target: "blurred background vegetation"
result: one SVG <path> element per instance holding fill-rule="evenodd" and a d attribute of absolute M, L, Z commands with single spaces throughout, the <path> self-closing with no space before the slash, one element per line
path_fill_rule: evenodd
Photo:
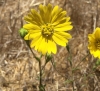
<path fill-rule="evenodd" d="M 38 67 L 38 63 L 33 57 L 29 49 L 19 35 L 18 30 L 22 27 L 25 22 L 22 17 L 32 8 L 37 9 L 39 4 L 41 4 L 46 3 L 46 4 L 50 3 L 54 5 L 58 5 L 67 11 L 67 15 L 71 17 L 72 24 L 74 27 L 72 31 L 70 31 L 70 32 L 73 37 L 69 42 L 69 45 L 70 53 L 68 53 L 67 49 L 58 46 L 58 52 L 54 57 L 55 68 L 53 68 L 52 64 L 48 63 L 45 70 L 44 79 L 43 81 L 46 83 L 46 91 L 100 91 L 100 66 L 96 64 L 96 59 L 93 58 L 89 53 L 88 48 L 87 50 L 88 40 L 88 34 L 93 32 L 96 27 L 100 27 L 100 0 L 0 0 L 0 91 L 38 91 L 38 73 L 39 75 Z M 39 55 L 36 51 L 32 50 L 37 56 Z M 44 57 L 43 59 L 43 64 L 44 62 Z M 96 66 L 95 68 L 94 70 L 94 66 Z"/>

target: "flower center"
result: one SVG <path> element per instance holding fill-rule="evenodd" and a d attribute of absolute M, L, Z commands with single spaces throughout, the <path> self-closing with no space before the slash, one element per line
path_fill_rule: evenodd
<path fill-rule="evenodd" d="M 51 38 L 54 32 L 53 27 L 52 25 L 48 23 L 49 24 L 46 24 L 41 27 L 42 29 L 42 35 L 46 38 Z"/>
<path fill-rule="evenodd" d="M 100 39 L 96 40 L 96 48 L 100 50 L 100 40 L 98 40 Z"/>

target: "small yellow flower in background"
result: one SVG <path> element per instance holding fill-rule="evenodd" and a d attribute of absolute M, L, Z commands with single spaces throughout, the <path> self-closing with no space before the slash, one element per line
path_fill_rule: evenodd
<path fill-rule="evenodd" d="M 72 23 L 70 21 L 69 23 L 70 17 L 66 17 L 66 11 L 63 11 L 61 7 L 56 6 L 53 8 L 51 4 L 46 5 L 48 6 L 43 6 L 42 4 L 40 5 L 39 6 L 39 12 L 35 11 L 37 10 L 31 9 L 31 12 L 26 16 L 24 18 L 27 23 L 22 27 L 28 30 L 28 34 L 23 38 L 26 40 L 31 40 L 31 45 L 30 43 L 31 48 L 33 48 L 39 52 L 43 53 L 41 54 L 46 54 L 46 53 L 50 54 L 52 53 L 56 54 L 57 50 L 57 48 L 56 44 L 60 45 L 61 46 L 66 46 L 67 42 L 68 44 L 68 38 L 69 40 L 72 36 L 68 33 L 66 32 L 72 29 L 74 27 L 70 24 Z"/>
<path fill-rule="evenodd" d="M 91 54 L 95 57 L 96 57 L 100 58 L 100 28 L 98 26 L 93 33 L 94 34 L 90 34 L 88 35 L 89 41 L 88 49 L 89 49 Z"/>

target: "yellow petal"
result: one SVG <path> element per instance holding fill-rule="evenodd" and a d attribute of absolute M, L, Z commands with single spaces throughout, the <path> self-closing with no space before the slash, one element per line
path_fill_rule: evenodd
<path fill-rule="evenodd" d="M 49 23 L 50 21 L 52 9 L 52 5 L 50 4 L 46 5 L 48 6 L 43 6 L 41 3 L 39 6 L 40 14 L 44 22 L 45 23 Z"/>
<path fill-rule="evenodd" d="M 96 50 L 98 51 L 93 51 L 91 52 L 90 50 L 91 54 L 93 54 L 94 57 L 98 57 L 99 59 L 100 55 L 100 50 Z"/>
<path fill-rule="evenodd" d="M 55 55 L 57 51 L 56 45 L 52 40 L 48 40 L 44 38 L 43 37 L 40 43 L 39 42 L 38 51 L 41 52 L 43 54 L 49 53 L 48 54 L 54 53 Z"/>
<path fill-rule="evenodd" d="M 69 23 L 70 17 L 63 17 L 59 22 L 59 24 L 55 26 L 57 28 L 69 25 L 72 23 L 70 21 Z M 54 22 L 53 24 L 54 26 L 56 22 Z"/>
<path fill-rule="evenodd" d="M 45 16 L 46 14 L 45 18 L 47 21 L 45 22 L 49 23 L 51 18 L 52 6 L 51 4 L 48 4 L 46 13 Z"/>
<path fill-rule="evenodd" d="M 57 6 L 56 5 L 52 11 L 51 16 L 52 20 L 51 18 L 51 23 L 54 23 L 56 19 L 57 19 L 59 14 L 62 12 L 62 8 L 60 8 Z"/>
<path fill-rule="evenodd" d="M 68 25 L 64 26 L 57 28 L 55 26 L 54 30 L 57 31 L 67 31 L 72 29 L 74 27 L 71 25 Z M 60 26 L 60 25 L 59 24 L 59 26 Z"/>
<path fill-rule="evenodd" d="M 42 19 L 44 22 L 45 24 L 46 21 L 45 16 L 46 8 L 45 10 L 46 6 L 45 8 L 41 3 L 39 6 L 40 14 L 42 18 Z"/>
<path fill-rule="evenodd" d="M 39 24 L 31 18 L 33 17 L 25 16 L 24 19 L 27 23 L 31 23 L 37 25 Z"/>
<path fill-rule="evenodd" d="M 32 34 L 33 33 L 40 33 L 42 31 L 40 30 L 28 30 L 28 33 Z"/>
<path fill-rule="evenodd" d="M 92 51 L 96 51 L 97 49 L 95 45 L 93 44 L 89 44 L 88 47 L 88 49 Z"/>
<path fill-rule="evenodd" d="M 95 38 L 94 34 L 89 34 L 88 37 L 89 38 L 89 42 L 95 42 Z"/>
<path fill-rule="evenodd" d="M 42 36 L 39 36 L 35 38 L 31 41 L 31 46 L 32 48 L 35 47 L 34 49 L 37 50 L 40 43 L 42 39 Z"/>
<path fill-rule="evenodd" d="M 55 33 L 52 37 L 55 42 L 59 45 L 64 46 L 66 46 L 66 44 L 68 41 L 68 40 L 61 36 L 56 34 Z"/>
<path fill-rule="evenodd" d="M 38 24 L 39 22 L 39 26 L 40 25 L 44 24 L 42 19 L 40 15 L 41 14 L 37 14 L 39 13 L 35 11 L 37 10 L 31 9 L 31 12 L 33 16 L 33 18 Z"/>
<path fill-rule="evenodd" d="M 55 6 L 52 11 L 52 16 L 51 14 L 52 17 L 56 15 L 54 14 L 57 14 L 59 7 L 57 6 Z"/>
<path fill-rule="evenodd" d="M 26 22 L 34 24 L 40 26 L 40 22 L 38 21 L 37 23 L 36 19 L 33 18 L 35 18 L 30 12 L 28 15 L 24 17 L 24 19 Z"/>
<path fill-rule="evenodd" d="M 100 28 L 98 26 L 94 32 L 94 35 L 96 39 L 100 39 Z"/>
<path fill-rule="evenodd" d="M 63 22 L 64 24 L 66 21 L 66 17 L 65 17 L 60 20 L 53 23 L 51 24 L 54 25 L 55 27 Z"/>
<path fill-rule="evenodd" d="M 61 28 L 62 27 L 71 25 L 72 27 L 71 22 L 67 22 L 66 20 L 61 20 L 63 21 L 59 22 L 59 24 L 54 27 L 57 28 Z"/>
<path fill-rule="evenodd" d="M 43 55 L 47 53 L 51 54 L 52 53 L 56 54 L 57 50 L 56 45 L 54 42 L 55 41 L 49 40 L 44 39 L 46 38 L 41 37 L 41 38 L 33 40 L 31 44 L 31 47 L 34 47 L 35 45 L 35 50 L 37 50 L 37 51 L 42 53 Z"/>
<path fill-rule="evenodd" d="M 40 25 L 44 24 L 41 17 L 38 13 L 39 12 L 37 12 L 33 9 L 31 9 L 31 13 L 30 13 L 26 16 L 24 18 L 27 22 L 36 24 L 40 26 Z"/>
<path fill-rule="evenodd" d="M 61 11 L 63 12 L 59 12 L 59 14 L 55 15 L 52 19 L 51 23 L 59 22 L 60 21 L 65 17 L 66 13 L 66 11 Z"/>
<path fill-rule="evenodd" d="M 48 47 L 47 45 L 48 49 L 48 54 L 51 54 L 51 52 L 55 54 L 56 54 L 57 50 L 57 48 L 55 42 L 52 40 L 48 40 Z"/>
<path fill-rule="evenodd" d="M 25 28 L 27 30 L 32 30 L 33 28 L 33 32 L 35 30 L 39 30 L 40 28 L 40 27 L 36 25 L 29 23 L 31 24 L 26 24 L 22 27 Z"/>
<path fill-rule="evenodd" d="M 31 33 L 33 34 L 29 33 L 23 38 L 26 40 L 31 40 L 35 38 L 36 37 L 40 36 L 41 34 L 41 32 L 36 32 L 38 33 Z"/>
<path fill-rule="evenodd" d="M 42 39 L 39 45 L 38 50 L 40 52 L 43 54 L 46 54 L 47 52 L 47 44 L 44 37 L 43 39 L 42 37 Z"/>
<path fill-rule="evenodd" d="M 72 37 L 69 33 L 65 32 L 61 31 L 63 32 L 54 32 L 66 38 L 67 39 L 71 39 Z"/>

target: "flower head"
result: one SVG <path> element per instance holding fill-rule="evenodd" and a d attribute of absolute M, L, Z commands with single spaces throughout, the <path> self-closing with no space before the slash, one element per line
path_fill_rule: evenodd
<path fill-rule="evenodd" d="M 57 7 L 59 6 L 56 6 L 53 8 L 51 4 L 46 5 L 48 6 L 39 5 L 39 12 L 35 11 L 37 10 L 31 9 L 31 12 L 26 16 L 24 18 L 27 23 L 22 27 L 28 30 L 28 34 L 23 38 L 26 40 L 31 40 L 31 45 L 30 43 L 31 48 L 33 48 L 39 52 L 43 53 L 41 54 L 46 54 L 46 53 L 50 54 L 52 53 L 56 54 L 57 50 L 56 44 L 63 46 L 67 46 L 66 45 L 68 42 L 68 38 L 69 40 L 72 36 L 68 33 L 67 32 L 67 31 L 72 29 L 74 27 L 70 24 L 72 23 L 70 21 L 69 23 L 70 17 L 66 17 L 66 11 L 63 11 L 62 8 Z"/>
<path fill-rule="evenodd" d="M 100 28 L 98 26 L 93 33 L 94 34 L 90 34 L 88 35 L 89 41 L 88 49 L 89 49 L 91 54 L 95 57 L 96 57 L 100 58 Z"/>

